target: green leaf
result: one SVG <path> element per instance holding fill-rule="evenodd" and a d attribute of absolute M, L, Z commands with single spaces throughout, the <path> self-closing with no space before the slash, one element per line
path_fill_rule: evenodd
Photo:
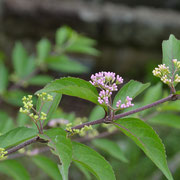
<path fill-rule="evenodd" d="M 75 142 L 73 142 L 73 161 L 80 163 L 83 166 L 88 170 L 94 175 L 95 175 L 98 180 L 114 180 L 116 179 L 113 171 L 112 168 L 108 162 L 98 153 L 89 147 L 85 145 Z"/>
<path fill-rule="evenodd" d="M 88 172 L 86 168 L 84 168 L 81 164 L 77 162 L 73 162 L 76 166 L 84 175 L 86 180 L 91 180 L 91 176 L 89 172 Z"/>
<path fill-rule="evenodd" d="M 72 44 L 66 48 L 66 51 L 69 52 L 83 53 L 86 54 L 97 56 L 100 54 L 99 51 L 92 47 L 86 46 L 84 44 L 80 44 L 75 42 L 75 43 Z"/>
<path fill-rule="evenodd" d="M 62 46 L 71 36 L 74 31 L 69 27 L 65 26 L 64 26 L 60 28 L 56 31 L 56 44 L 61 47 L 62 47 Z"/>
<path fill-rule="evenodd" d="M 55 92 L 67 95 L 72 96 L 78 97 L 92 102 L 96 104 L 99 104 L 97 100 L 98 100 L 98 94 L 97 90 L 91 83 L 81 79 L 77 78 L 69 77 L 65 77 L 67 78 L 62 78 L 58 80 L 53 81 L 45 86 L 42 90 L 35 92 L 37 93 L 35 94 L 44 92 L 48 93 L 51 92 Z"/>
<path fill-rule="evenodd" d="M 116 127 L 120 129 L 123 133 L 133 140 L 144 152 L 155 164 L 163 173 L 169 180 L 173 180 L 173 178 L 168 168 L 167 162 L 166 159 L 166 155 L 164 147 L 161 140 L 154 130 L 153 130 L 151 126 L 148 125 L 144 122 L 139 119 L 133 118 L 123 118 L 125 119 L 120 119 L 116 121 L 115 120 Z"/>
<path fill-rule="evenodd" d="M 0 148 L 5 148 L 5 149 L 19 144 L 25 141 L 34 137 L 38 134 L 36 129 L 23 127 L 20 127 L 16 128 L 8 132 L 3 135 L 0 136 Z"/>
<path fill-rule="evenodd" d="M 66 73 L 83 73 L 88 72 L 89 68 L 85 66 L 77 61 L 73 60 L 72 61 L 69 57 L 62 55 L 60 56 L 51 56 L 46 59 L 47 64 L 48 62 L 48 67 L 53 70 L 60 71 Z"/>
<path fill-rule="evenodd" d="M 14 126 L 14 124 L 12 118 L 10 118 L 6 112 L 2 111 L 0 111 L 0 134 L 3 134 L 7 132 L 13 128 Z"/>
<path fill-rule="evenodd" d="M 155 85 L 149 88 L 146 92 L 143 99 L 142 106 L 145 105 L 152 103 L 158 100 L 162 97 L 162 83 L 160 82 Z M 149 109 L 148 109 L 140 113 L 142 116 L 143 116 L 154 109 L 151 109 L 153 108 Z"/>
<path fill-rule="evenodd" d="M 162 113 L 155 115 L 156 116 L 150 118 L 149 120 L 148 118 L 148 122 L 153 123 L 151 124 L 156 124 L 169 126 L 171 127 L 180 129 L 180 120 L 179 115 L 177 115 L 170 113 Z"/>
<path fill-rule="evenodd" d="M 41 109 L 41 112 L 43 112 L 47 114 L 47 118 L 44 123 L 44 125 L 46 125 L 52 116 L 53 114 L 56 110 L 59 104 L 62 97 L 62 94 L 54 93 L 49 93 L 52 97 L 53 95 L 53 101 L 46 102 Z M 37 111 L 39 112 L 40 107 L 42 103 L 41 102 L 40 98 L 38 98 L 37 107 Z"/>
<path fill-rule="evenodd" d="M 2 61 L 0 59 L 0 95 L 4 93 L 6 91 L 8 84 L 8 71 L 6 67 Z"/>
<path fill-rule="evenodd" d="M 180 41 L 176 39 L 174 35 L 171 34 L 169 38 L 169 40 L 167 40 L 163 41 L 162 45 L 163 59 L 163 64 L 164 64 L 169 67 L 169 69 L 172 76 L 174 69 L 174 65 L 172 61 L 174 59 L 178 59 L 179 61 L 180 57 Z"/>
<path fill-rule="evenodd" d="M 128 161 L 123 152 L 118 145 L 114 142 L 107 139 L 96 139 L 92 141 L 93 145 L 94 145 L 98 148 L 106 152 L 112 156 L 113 157 L 123 162 L 127 163 Z"/>
<path fill-rule="evenodd" d="M 94 121 L 105 117 L 105 110 L 100 106 L 96 105 L 92 110 L 89 116 L 89 121 Z"/>
<path fill-rule="evenodd" d="M 159 109 L 162 111 L 180 111 L 180 101 L 178 100 L 179 101 L 167 102 L 161 105 Z"/>
<path fill-rule="evenodd" d="M 33 73 L 36 72 L 36 68 L 35 70 L 36 66 L 35 57 L 33 56 L 29 56 L 27 59 L 27 63 L 25 68 L 24 66 L 24 76 L 21 78 L 24 79 L 26 82 L 26 79 L 30 78 L 28 77 L 33 77 Z"/>
<path fill-rule="evenodd" d="M 30 118 L 30 117 L 23 113 L 19 112 L 18 113 L 16 118 L 16 122 L 17 126 L 23 126 L 28 125 L 32 125 L 33 122 L 32 121 Z"/>
<path fill-rule="evenodd" d="M 162 97 L 162 83 L 160 83 L 162 82 L 158 83 L 155 85 L 149 88 L 148 89 L 145 94 L 143 100 L 143 104 L 146 105 L 154 102 L 158 100 Z"/>
<path fill-rule="evenodd" d="M 47 173 L 53 180 L 61 180 L 62 178 L 57 165 L 55 162 L 48 158 L 44 156 L 40 155 L 35 155 L 37 156 L 33 156 L 31 159 L 37 166 L 43 170 L 43 172 Z"/>
<path fill-rule="evenodd" d="M 32 85 L 43 86 L 47 84 L 48 83 L 54 79 L 50 76 L 48 75 L 37 75 L 33 77 L 27 82 Z"/>
<path fill-rule="evenodd" d="M 50 140 L 48 144 L 48 146 L 52 147 L 53 149 L 53 153 L 57 155 L 59 158 L 61 163 L 60 168 L 60 170 L 63 180 L 68 180 L 68 171 L 72 158 L 72 147 L 71 140 L 68 138 L 67 137 L 66 133 L 63 129 L 59 128 L 53 128 L 44 132 L 45 135 L 41 135 L 41 137 L 45 139 Z"/>
<path fill-rule="evenodd" d="M 137 96 L 142 92 L 148 87 L 149 87 L 150 83 L 142 84 L 143 83 L 136 81 L 132 80 L 130 81 L 121 88 L 116 95 L 113 102 L 113 106 L 115 109 L 117 101 L 119 100 L 123 101 L 121 102 L 124 103 L 126 99 L 127 95 L 128 96 L 134 99 Z"/>
<path fill-rule="evenodd" d="M 37 59 L 39 64 L 43 63 L 49 54 L 51 50 L 51 44 L 48 39 L 42 39 L 38 42 L 37 47 Z"/>
<path fill-rule="evenodd" d="M 30 176 L 26 169 L 25 169 L 23 165 L 21 165 L 18 161 L 14 160 L 3 160 L 5 161 L 1 161 L 0 164 L 0 172 L 7 175 L 11 177 L 15 180 L 30 180 Z"/>
<path fill-rule="evenodd" d="M 23 43 L 17 42 L 15 45 L 15 46 L 13 50 L 12 56 L 14 69 L 16 74 L 19 76 L 17 77 L 22 77 L 20 78 L 24 77 L 25 68 L 27 65 L 27 60 L 28 56 L 26 51 L 22 44 Z"/>
<path fill-rule="evenodd" d="M 6 102 L 15 106 L 23 106 L 22 99 L 23 97 L 28 95 L 28 93 L 21 90 L 10 90 L 12 91 L 8 91 L 3 97 L 3 98 Z M 33 101 L 35 104 L 36 100 L 36 97 L 33 97 Z"/>

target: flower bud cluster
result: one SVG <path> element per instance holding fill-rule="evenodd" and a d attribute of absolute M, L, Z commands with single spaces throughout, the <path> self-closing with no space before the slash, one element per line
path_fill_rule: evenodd
<path fill-rule="evenodd" d="M 27 114 L 32 120 L 33 118 L 33 121 L 37 122 L 38 120 L 42 120 L 42 121 L 47 119 L 47 114 L 43 112 L 37 112 L 33 107 L 32 95 L 28 95 L 27 98 L 25 95 L 22 99 L 24 105 L 23 109 L 21 106 L 20 111 L 21 112 Z M 54 98 L 50 95 L 46 93 L 41 93 L 43 94 L 38 94 L 38 95 L 41 99 L 41 100 L 45 102 L 50 101 L 54 100 L 52 99 Z M 31 111 L 33 110 L 34 112 Z"/>
<path fill-rule="evenodd" d="M 177 59 L 173 59 L 172 61 L 174 65 L 175 68 L 174 73 L 175 74 L 171 77 L 170 74 L 169 67 L 167 66 L 165 66 L 165 64 L 158 65 L 158 68 L 155 68 L 153 71 L 153 75 L 160 78 L 162 82 L 170 86 L 173 86 L 173 83 L 179 83 L 180 81 L 180 77 L 177 73 L 176 76 L 175 73 L 180 70 L 180 61 L 177 61 Z M 174 76 L 175 75 L 175 77 L 173 77 Z"/>
<path fill-rule="evenodd" d="M 125 103 L 121 104 L 121 100 L 117 101 L 116 106 L 118 108 L 123 109 L 134 106 L 135 105 L 131 103 L 132 99 L 133 98 L 131 98 L 128 96 L 127 95 Z"/>
<path fill-rule="evenodd" d="M 93 75 L 92 74 L 91 79 L 90 83 L 96 87 L 100 88 L 101 90 L 99 94 L 98 101 L 100 104 L 104 104 L 108 105 L 109 103 L 109 99 L 112 94 L 112 91 L 116 91 L 118 90 L 117 85 L 122 84 L 123 82 L 123 78 L 118 75 L 116 77 L 115 73 L 111 72 L 100 72 Z"/>
<path fill-rule="evenodd" d="M 33 106 L 32 95 L 28 95 L 28 97 L 24 96 L 22 99 L 24 106 L 24 110 L 21 106 L 20 111 L 21 112 L 26 114 L 30 113 L 30 109 L 31 110 Z"/>
<path fill-rule="evenodd" d="M 38 98 L 39 96 L 41 100 L 44 101 L 53 101 L 53 96 L 51 96 L 51 95 L 44 92 L 40 94 L 37 94 Z"/>
<path fill-rule="evenodd" d="M 8 156 L 4 156 L 8 153 L 7 150 L 6 152 L 4 148 L 0 148 L 0 160 L 3 160 Z"/>
<path fill-rule="evenodd" d="M 175 69 L 176 67 L 179 71 L 180 69 L 180 61 L 177 61 L 177 59 L 174 59 L 172 60 L 175 66 Z"/>
<path fill-rule="evenodd" d="M 79 134 L 81 136 L 85 136 L 87 131 L 90 130 L 92 130 L 93 129 L 91 125 L 89 126 L 85 125 L 83 128 L 79 129 L 72 129 L 72 123 L 68 123 L 66 126 L 66 131 L 67 131 L 73 134 L 74 135 L 75 134 Z"/>

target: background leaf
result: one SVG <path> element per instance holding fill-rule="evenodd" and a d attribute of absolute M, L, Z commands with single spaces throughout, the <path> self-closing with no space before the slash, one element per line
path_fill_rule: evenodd
<path fill-rule="evenodd" d="M 73 142 L 73 161 L 77 162 L 84 166 L 87 169 L 93 174 L 95 175 L 97 179 L 102 180 L 114 180 L 116 179 L 113 171 L 112 168 L 108 162 L 98 153 L 92 149 L 85 145 L 75 142 Z"/>
<path fill-rule="evenodd" d="M 55 150 L 52 150 L 54 154 L 56 154 L 59 158 L 61 163 L 60 168 L 61 173 L 63 180 L 68 180 L 68 170 L 71 162 L 72 156 L 72 148 L 71 141 L 70 139 L 66 137 L 66 133 L 63 129 L 59 128 L 53 128 L 44 132 L 45 135 L 41 135 L 41 137 L 45 139 L 50 140 L 50 143 L 49 141 L 48 146 L 52 147 Z"/>
<path fill-rule="evenodd" d="M 128 161 L 123 152 L 118 145 L 114 142 L 110 140 L 106 139 L 96 139 L 92 141 L 92 144 L 96 146 L 98 148 L 106 152 L 112 156 L 113 157 L 123 162 L 126 162 L 127 164 Z"/>
<path fill-rule="evenodd" d="M 164 146 L 161 141 L 161 140 L 154 130 L 148 125 L 139 119 L 133 118 L 123 118 L 125 119 L 120 119 L 116 121 L 115 120 L 116 126 L 116 127 L 120 129 L 123 133 L 132 139 L 144 152 L 156 165 L 163 173 L 167 178 L 167 179 L 172 180 L 173 178 L 170 171 L 169 171 L 166 159 L 166 155 L 165 151 Z"/>
<path fill-rule="evenodd" d="M 140 82 L 132 80 L 131 80 L 121 88 L 116 95 L 113 101 L 113 106 L 115 109 L 117 101 L 119 100 L 123 101 L 121 102 L 124 103 L 127 96 L 128 96 L 134 99 L 137 96 L 142 92 L 148 87 L 149 87 L 150 83 L 143 84 Z"/>
<path fill-rule="evenodd" d="M 51 44 L 48 39 L 42 39 L 38 42 L 37 47 L 37 60 L 39 64 L 43 63 L 49 54 L 51 50 Z"/>
<path fill-rule="evenodd" d="M 48 75 L 37 75 L 33 77 L 27 82 L 32 85 L 43 86 L 47 84 L 48 83 L 54 79 L 50 76 Z"/>
<path fill-rule="evenodd" d="M 8 70 L 4 64 L 3 61 L 0 60 L 0 95 L 4 93 L 6 91 L 8 84 Z"/>
<path fill-rule="evenodd" d="M 165 113 L 161 113 L 154 116 L 149 119 L 148 118 L 148 122 L 153 123 L 151 124 L 156 124 L 169 126 L 171 127 L 180 129 L 180 119 L 179 115 L 178 115 L 171 113 L 163 112 Z"/>
<path fill-rule="evenodd" d="M 14 126 L 14 124 L 12 118 L 10 118 L 6 112 L 2 111 L 0 111 L 0 134 L 3 134 L 7 132 L 13 128 Z"/>
<path fill-rule="evenodd" d="M 21 165 L 18 161 L 14 160 L 3 160 L 5 161 L 1 161 L 0 164 L 0 172 L 9 176 L 16 180 L 30 180 L 30 176 L 26 169 L 25 169 L 23 165 Z"/>
<path fill-rule="evenodd" d="M 17 42 L 15 45 L 15 46 L 13 50 L 12 56 L 13 64 L 15 72 L 18 76 L 18 77 L 22 77 L 20 78 L 24 77 L 25 68 L 27 65 L 27 60 L 28 56 L 26 51 L 22 44 L 23 43 Z"/>
<path fill-rule="evenodd" d="M 79 62 L 75 60 L 70 59 L 68 56 L 62 55 L 60 56 L 51 56 L 46 59 L 46 63 L 48 64 L 48 68 L 52 69 L 53 70 L 60 71 L 66 73 L 84 73 L 89 71 L 88 67 L 85 66 Z"/>
<path fill-rule="evenodd" d="M 33 156 L 31 159 L 37 166 L 43 170 L 43 172 L 47 173 L 53 180 L 61 180 L 62 178 L 57 165 L 55 162 L 48 158 L 44 156 L 40 155 L 35 155 L 37 156 Z"/>
<path fill-rule="evenodd" d="M 23 127 L 19 127 L 17 128 L 16 128 L 0 136 L 0 147 L 3 148 L 7 149 L 8 148 L 16 145 L 25 141 L 34 137 L 38 134 L 36 129 Z"/>

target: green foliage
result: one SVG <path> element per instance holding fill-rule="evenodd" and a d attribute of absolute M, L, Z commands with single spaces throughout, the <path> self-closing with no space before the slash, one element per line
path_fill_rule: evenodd
<path fill-rule="evenodd" d="M 46 59 L 46 62 L 50 70 L 51 69 L 56 71 L 60 71 L 66 73 L 84 73 L 89 71 L 87 66 L 85 66 L 77 61 L 74 60 L 69 58 L 68 56 L 62 55 L 60 56 L 51 56 Z"/>
<path fill-rule="evenodd" d="M 13 121 L 11 117 L 9 117 L 7 113 L 3 111 L 0 111 L 0 134 L 3 134 L 11 130 L 14 126 L 14 125 Z"/>
<path fill-rule="evenodd" d="M 163 63 L 169 67 L 171 75 L 172 73 L 173 75 L 174 70 L 174 66 L 172 62 L 173 59 L 178 59 L 179 61 L 180 57 L 180 41 L 176 39 L 174 35 L 171 34 L 169 38 L 169 40 L 167 40 L 163 41 L 162 45 L 163 59 Z"/>
<path fill-rule="evenodd" d="M 127 96 L 128 96 L 134 99 L 137 96 L 143 91 L 147 88 L 149 87 L 150 83 L 143 84 L 137 81 L 132 80 L 130 81 L 121 88 L 116 95 L 113 102 L 113 106 L 115 109 L 117 101 L 120 99 L 122 102 L 123 103 L 124 103 Z"/>
<path fill-rule="evenodd" d="M 94 175 L 98 180 L 107 180 L 112 179 L 110 180 L 115 180 L 115 176 L 111 166 L 110 165 L 102 156 L 92 149 L 85 145 L 75 142 L 73 142 L 73 161 L 78 162 Z"/>
<path fill-rule="evenodd" d="M 60 128 L 53 128 L 44 132 L 45 135 L 41 135 L 41 137 L 47 140 L 50 140 L 48 144 L 48 146 L 53 148 L 53 153 L 57 155 L 59 157 L 61 164 L 60 166 L 59 164 L 59 168 L 62 175 L 63 180 L 68 180 L 68 171 L 72 158 L 72 145 L 70 139 L 66 137 L 66 132 Z"/>
<path fill-rule="evenodd" d="M 97 97 L 98 99 L 98 93 L 96 89 L 91 83 L 86 81 L 79 78 L 67 77 L 68 78 L 63 78 L 53 81 L 45 86 L 42 90 L 37 91 L 36 94 L 38 93 L 47 92 L 45 93 L 55 92 L 67 95 L 72 96 L 78 97 L 92 102 L 96 104 L 98 104 Z"/>
<path fill-rule="evenodd" d="M 19 144 L 23 142 L 36 136 L 37 136 L 37 130 L 32 128 L 21 127 L 17 127 L 19 128 L 16 128 L 0 136 L 0 147 L 3 148 L 8 148 Z"/>
<path fill-rule="evenodd" d="M 0 60 L 0 83 L 1 81 L 0 86 L 0 95 L 4 93 L 7 89 L 8 83 L 8 71 L 4 63 L 2 63 L 4 62 Z"/>
<path fill-rule="evenodd" d="M 127 163 L 128 161 L 123 152 L 118 145 L 114 142 L 107 139 L 97 139 L 92 141 L 93 145 L 94 145 L 98 148 L 108 153 L 113 157 L 116 158 L 121 161 Z"/>
<path fill-rule="evenodd" d="M 180 119 L 178 115 L 170 113 L 164 112 L 166 113 L 161 113 L 154 116 L 149 119 L 148 122 L 153 123 L 151 124 L 156 124 L 169 126 L 171 127 L 180 129 Z"/>
<path fill-rule="evenodd" d="M 28 82 L 30 85 L 34 85 L 41 86 L 45 85 L 54 79 L 50 76 L 48 75 L 38 75 L 34 77 L 29 80 Z"/>
<path fill-rule="evenodd" d="M 62 94 L 58 94 L 54 92 L 53 93 L 49 93 L 52 97 L 53 95 L 53 101 L 46 102 L 42 107 L 41 110 L 41 112 L 43 112 L 47 114 L 47 118 L 44 123 L 44 125 L 46 125 L 52 116 L 53 114 L 56 110 L 59 104 L 62 97 Z M 39 97 L 38 99 L 37 106 L 36 108 L 38 112 L 40 109 L 40 107 L 42 103 Z"/>
<path fill-rule="evenodd" d="M 144 152 L 156 165 L 163 173 L 167 178 L 167 179 L 172 180 L 173 178 L 168 168 L 164 146 L 161 141 L 161 140 L 154 130 L 148 125 L 139 119 L 133 118 L 123 118 L 125 119 L 120 119 L 116 121 L 116 127 L 120 129 L 123 133 L 132 139 Z"/>
<path fill-rule="evenodd" d="M 44 156 L 40 155 L 35 155 L 37 156 L 32 157 L 32 161 L 40 168 L 46 173 L 54 180 L 61 180 L 62 178 L 58 168 L 58 166 L 55 162 L 48 158 Z"/>
<path fill-rule="evenodd" d="M 0 172 L 7 175 L 11 177 L 15 180 L 30 180 L 30 176 L 29 174 L 22 164 L 21 165 L 18 161 L 14 160 L 6 160 L 1 162 L 0 163 Z"/>

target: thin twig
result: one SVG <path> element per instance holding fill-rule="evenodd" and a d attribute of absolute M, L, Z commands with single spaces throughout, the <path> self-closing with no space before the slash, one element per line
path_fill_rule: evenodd
<path fill-rule="evenodd" d="M 151 104 L 149 104 L 140 108 L 138 108 L 134 110 L 127 112 L 121 114 L 115 115 L 113 120 L 116 120 L 139 112 L 150 108 L 158 105 L 168 101 L 174 101 L 180 99 L 180 95 L 176 95 L 176 94 L 174 95 L 172 94 L 167 97 L 157 101 Z M 74 129 L 80 129 L 84 127 L 84 126 L 88 126 L 93 125 L 104 123 L 110 123 L 110 118 L 112 117 L 105 117 L 107 118 L 103 118 L 95 121 L 89 122 L 84 123 L 76 126 L 72 127 L 72 131 Z M 7 155 L 8 155 L 19 150 L 19 149 L 23 148 L 28 145 L 38 141 L 39 139 L 39 137 L 34 137 L 36 138 L 33 138 L 27 141 L 22 143 L 17 146 L 10 149 L 8 151 Z"/>

